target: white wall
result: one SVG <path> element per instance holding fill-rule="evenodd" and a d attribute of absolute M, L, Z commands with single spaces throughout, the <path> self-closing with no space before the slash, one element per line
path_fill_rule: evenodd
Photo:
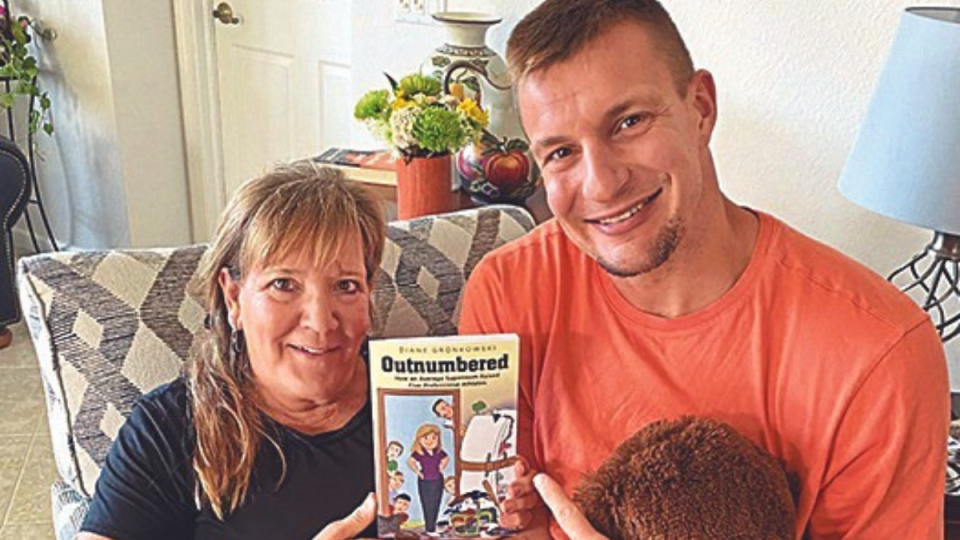
<path fill-rule="evenodd" d="M 710 1 L 662 0 L 686 39 L 697 67 L 709 69 L 715 76 L 719 95 L 719 121 L 713 144 L 722 187 L 737 202 L 773 213 L 798 229 L 837 248 L 885 275 L 926 245 L 932 233 L 870 213 L 845 200 L 836 189 L 837 180 L 869 102 L 871 92 L 897 28 L 902 9 L 913 4 L 904 0 L 813 0 L 797 1 L 714 0 Z M 444 37 L 439 28 L 386 21 L 382 14 L 392 14 L 391 0 L 363 0 L 367 16 L 354 19 L 354 55 L 365 62 L 354 62 L 355 96 L 383 83 L 382 71 L 398 74 L 413 70 Z M 505 20 L 492 30 L 488 44 L 503 55 L 509 31 L 523 15 L 540 2 L 532 0 L 448 0 L 448 10 L 494 11 Z M 955 387 L 960 387 L 960 338 L 949 347 Z M 938 0 L 937 5 L 960 7 L 960 0 Z M 358 127 L 354 139 L 361 143 L 368 140 Z"/>
<path fill-rule="evenodd" d="M 53 105 L 54 137 L 38 136 L 38 144 L 44 159 L 39 165 L 39 176 L 44 202 L 58 242 L 71 248 L 139 247 L 184 244 L 190 242 L 190 226 L 171 3 L 152 0 L 31 0 L 14 4 L 59 33 L 56 41 L 41 43 L 41 85 L 49 91 Z M 21 219 L 17 233 L 18 244 L 23 244 L 24 223 Z"/>

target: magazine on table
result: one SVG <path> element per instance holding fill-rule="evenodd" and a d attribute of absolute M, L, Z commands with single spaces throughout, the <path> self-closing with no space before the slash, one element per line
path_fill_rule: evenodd
<path fill-rule="evenodd" d="M 361 150 L 335 147 L 331 147 L 313 159 L 319 162 L 343 166 L 366 168 L 392 171 L 396 171 L 396 161 L 395 157 L 385 150 Z"/>
<path fill-rule="evenodd" d="M 460 539 L 468 537 L 504 537 L 513 533 L 498 526 L 508 485 L 513 481 L 516 454 L 519 339 L 515 334 L 437 337 L 372 340 L 369 349 L 378 508 L 378 533 L 381 538 Z"/>
<path fill-rule="evenodd" d="M 311 159 L 328 167 L 341 170 L 347 178 L 364 183 L 396 187 L 396 160 L 390 153 L 384 150 L 360 150 L 332 147 Z"/>

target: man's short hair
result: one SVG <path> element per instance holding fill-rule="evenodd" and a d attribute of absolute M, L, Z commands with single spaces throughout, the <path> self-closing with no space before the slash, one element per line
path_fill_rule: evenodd
<path fill-rule="evenodd" d="M 668 13 L 657 0 L 546 0 L 521 20 L 508 39 L 507 58 L 513 80 L 517 85 L 531 73 L 546 69 L 575 55 L 603 33 L 623 22 L 639 23 L 649 30 L 672 72 L 678 95 L 685 96 L 687 86 L 694 73 L 693 63 L 687 47 Z"/>
<path fill-rule="evenodd" d="M 403 500 L 409 502 L 411 502 L 411 496 L 406 493 L 400 493 L 395 497 L 394 501 Z"/>

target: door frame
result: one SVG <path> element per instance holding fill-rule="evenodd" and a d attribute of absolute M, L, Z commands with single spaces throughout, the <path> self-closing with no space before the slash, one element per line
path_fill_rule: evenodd
<path fill-rule="evenodd" d="M 214 22 L 212 15 L 212 0 L 173 0 L 174 17 L 183 123 L 193 242 L 208 242 L 212 237 L 218 216 L 227 201 L 220 130 L 219 83 L 217 73 L 217 59 Z"/>

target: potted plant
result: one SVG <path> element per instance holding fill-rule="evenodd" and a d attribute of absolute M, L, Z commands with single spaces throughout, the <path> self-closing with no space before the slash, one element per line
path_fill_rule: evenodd
<path fill-rule="evenodd" d="M 0 88 L 0 107 L 6 110 L 14 107 L 17 95 L 30 97 L 29 131 L 32 136 L 39 128 L 49 135 L 54 131 L 50 116 L 50 100 L 48 94 L 41 89 L 37 82 L 38 69 L 38 61 L 28 48 L 33 28 L 33 21 L 25 16 L 13 18 L 5 3 L 0 8 L 0 59 L 0 80 L 5 82 Z"/>
<path fill-rule="evenodd" d="M 398 212 L 400 219 L 454 210 L 457 205 L 456 195 L 452 189 L 452 174 L 451 155 L 463 147 L 478 141 L 489 121 L 488 114 L 474 101 L 456 92 L 444 93 L 439 80 L 426 75 L 410 74 L 397 81 L 387 75 L 391 89 L 372 90 L 363 95 L 354 108 L 354 117 L 366 124 L 374 135 L 384 141 L 398 158 L 397 169 Z"/>

